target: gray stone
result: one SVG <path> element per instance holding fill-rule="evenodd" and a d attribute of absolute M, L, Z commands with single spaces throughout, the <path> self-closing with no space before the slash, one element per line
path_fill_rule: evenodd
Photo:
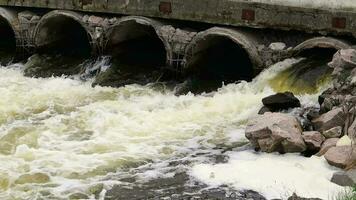
<path fill-rule="evenodd" d="M 312 121 L 313 124 L 315 129 L 320 132 L 323 132 L 337 126 L 343 126 L 345 122 L 346 118 L 346 116 L 342 108 L 336 108 L 324 114 L 317 118 Z"/>
<path fill-rule="evenodd" d="M 320 133 L 316 131 L 307 131 L 302 133 L 302 136 L 306 144 L 308 149 L 313 151 L 314 150 L 320 150 L 321 147 L 323 142 L 325 141 L 325 137 Z"/>
<path fill-rule="evenodd" d="M 103 18 L 95 16 L 91 15 L 93 16 L 91 16 L 88 18 L 88 22 L 91 24 L 97 25 L 101 24 L 104 20 Z"/>
<path fill-rule="evenodd" d="M 340 138 L 329 138 L 331 139 L 326 139 L 322 145 L 320 151 L 315 155 L 317 156 L 321 156 L 325 154 L 331 147 L 335 147 L 339 139 Z"/>
<path fill-rule="evenodd" d="M 245 134 L 255 148 L 260 150 L 264 152 L 302 152 L 306 150 L 306 146 L 301 135 L 302 131 L 300 124 L 296 118 L 290 115 L 282 113 L 265 113 L 264 115 L 260 115 L 255 118 L 249 120 L 246 130 Z"/>
<path fill-rule="evenodd" d="M 348 135 L 351 139 L 355 139 L 356 137 L 356 118 L 348 129 Z"/>
<path fill-rule="evenodd" d="M 335 54 L 331 63 L 329 63 L 329 66 L 335 69 L 340 68 L 342 69 L 338 71 L 343 71 L 341 70 L 347 68 L 351 68 L 351 69 L 356 67 L 356 50 L 352 49 L 344 49 L 340 50 Z"/>
<path fill-rule="evenodd" d="M 277 42 L 275 43 L 271 43 L 269 46 L 270 49 L 275 50 L 284 50 L 286 48 L 286 44 L 281 42 Z"/>
<path fill-rule="evenodd" d="M 342 134 L 342 128 L 341 126 L 337 126 L 325 131 L 322 134 L 325 136 L 323 137 L 330 138 L 340 138 Z"/>
<path fill-rule="evenodd" d="M 19 13 L 18 12 L 18 17 L 21 18 L 28 19 L 26 20 L 31 20 L 31 19 L 34 15 L 34 13 L 29 11 L 24 11 Z"/>
<path fill-rule="evenodd" d="M 265 106 L 273 112 L 279 111 L 285 109 L 300 107 L 301 105 L 299 100 L 295 97 L 293 93 L 289 92 L 285 92 L 283 93 L 279 93 L 272 95 L 269 96 L 262 99 L 263 105 Z"/>
<path fill-rule="evenodd" d="M 332 177 L 331 182 L 335 183 L 341 186 L 349 186 L 351 187 L 355 185 L 356 183 L 356 169 L 354 169 L 347 171 L 335 172 Z"/>
<path fill-rule="evenodd" d="M 328 163 L 333 166 L 338 167 L 343 169 L 352 164 L 356 159 L 356 153 L 353 147 L 351 146 L 335 146 L 337 147 L 332 147 L 328 150 L 324 156 Z"/>

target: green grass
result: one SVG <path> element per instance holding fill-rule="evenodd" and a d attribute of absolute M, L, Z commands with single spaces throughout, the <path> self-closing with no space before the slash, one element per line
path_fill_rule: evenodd
<path fill-rule="evenodd" d="M 356 200 L 356 185 L 355 185 L 350 189 L 348 189 L 343 192 L 339 193 L 334 199 L 335 200 Z"/>

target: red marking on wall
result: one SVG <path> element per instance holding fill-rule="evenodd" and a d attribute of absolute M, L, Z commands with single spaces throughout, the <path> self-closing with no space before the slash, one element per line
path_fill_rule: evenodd
<path fill-rule="evenodd" d="M 346 27 L 346 18 L 342 17 L 334 17 L 332 20 L 332 27 L 334 28 L 345 29 Z"/>
<path fill-rule="evenodd" d="M 255 20 L 255 11 L 250 9 L 244 9 L 242 10 L 242 14 L 241 18 L 242 20 L 253 21 Z"/>
<path fill-rule="evenodd" d="M 159 6 L 159 10 L 161 13 L 168 14 L 172 13 L 172 7 L 170 2 L 160 2 Z"/>

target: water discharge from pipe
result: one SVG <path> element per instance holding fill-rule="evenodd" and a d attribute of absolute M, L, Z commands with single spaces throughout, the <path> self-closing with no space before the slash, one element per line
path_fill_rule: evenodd
<path fill-rule="evenodd" d="M 66 75 L 74 75 L 79 73 L 83 69 L 82 65 L 87 62 L 91 58 L 92 49 L 90 42 L 91 39 L 87 30 L 76 20 L 70 17 L 62 15 L 57 15 L 47 18 L 45 16 L 36 28 L 35 33 L 36 54 L 30 57 L 26 64 L 25 75 L 37 77 L 46 77 Z"/>
<path fill-rule="evenodd" d="M 174 90 L 163 88 L 158 89 L 150 84 L 146 85 L 129 85 L 118 88 L 96 86 L 92 87 L 92 78 L 85 81 L 66 77 L 34 78 L 24 76 L 21 64 L 0 68 L 0 91 L 2 95 L 0 102 L 0 195 L 2 199 L 16 198 L 23 199 L 34 197 L 48 199 L 65 198 L 99 198 L 114 196 L 124 199 L 150 192 L 155 196 L 176 194 L 182 185 L 193 190 L 189 183 L 197 180 L 189 175 L 192 166 L 213 160 L 234 148 L 247 143 L 243 133 L 246 121 L 250 116 L 255 115 L 260 107 L 262 98 L 274 93 L 273 88 L 269 86 L 269 82 L 285 70 L 292 68 L 294 63 L 298 63 L 299 59 L 288 59 L 263 72 L 249 83 L 244 81 L 223 86 L 211 94 L 197 95 L 191 94 L 176 96 Z M 318 85 L 318 91 L 311 90 L 312 94 L 299 95 L 303 105 L 316 106 L 318 94 L 326 85 Z M 110 64 L 105 58 L 100 61 L 88 65 L 93 67 L 83 74 L 89 75 L 101 68 L 106 69 Z M 323 160 L 316 160 L 325 168 L 323 172 L 329 173 L 333 170 L 325 166 Z M 162 193 L 162 187 L 167 184 L 170 179 L 171 190 Z M 181 173 L 186 174 L 185 178 L 175 179 Z M 118 184 L 117 192 L 109 189 Z M 135 185 L 133 190 L 126 188 L 131 185 Z M 320 173 L 311 169 L 310 174 Z M 330 185 L 321 188 L 327 191 Z M 294 181 L 298 181 L 298 177 L 292 177 Z"/>

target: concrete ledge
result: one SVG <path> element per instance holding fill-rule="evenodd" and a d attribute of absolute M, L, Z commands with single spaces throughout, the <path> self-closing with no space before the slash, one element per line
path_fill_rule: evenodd
<path fill-rule="evenodd" d="M 57 0 L 34 0 L 30 1 L 14 0 L 0 0 L 0 5 L 28 7 L 48 8 L 53 9 L 66 9 L 84 11 L 113 13 L 127 15 L 133 15 L 192 21 L 234 26 L 242 26 L 262 28 L 274 28 L 287 30 L 291 29 L 309 32 L 317 32 L 323 34 L 334 34 L 351 35 L 356 36 L 356 6 L 351 3 L 346 4 L 327 1 L 323 0 L 323 2 L 330 2 L 319 5 L 306 0 L 296 2 L 291 0 L 284 1 L 278 0 L 184 0 L 160 0 L 144 1 L 122 0 L 75 0 L 71 1 Z"/>

